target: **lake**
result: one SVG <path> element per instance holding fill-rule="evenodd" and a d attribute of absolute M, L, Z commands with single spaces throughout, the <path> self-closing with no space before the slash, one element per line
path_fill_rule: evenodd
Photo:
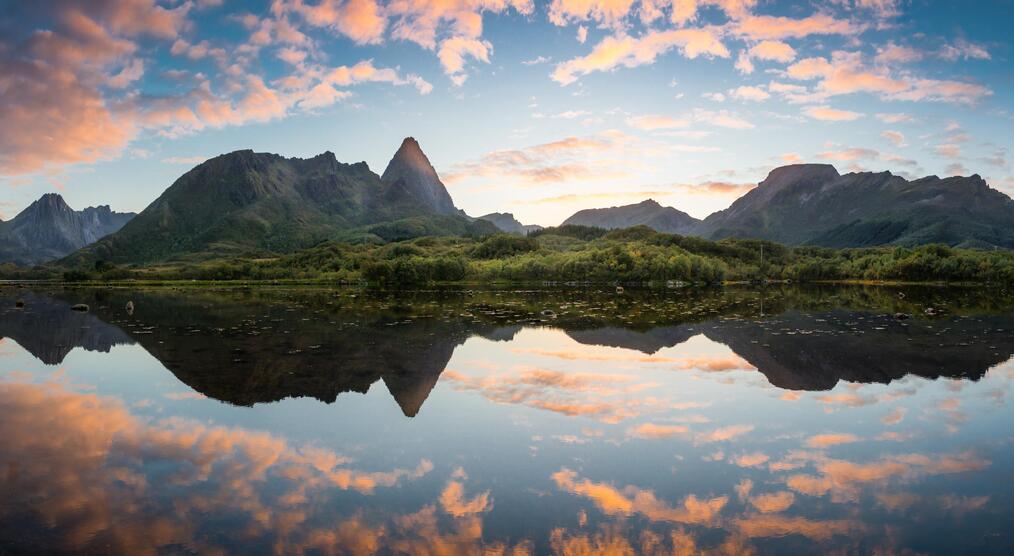
<path fill-rule="evenodd" d="M 611 288 L 384 292 L 346 288 L 155 289 L 0 288 L 0 553 L 452 554 L 782 554 L 1014 554 L 1014 408 L 1014 296 L 1001 290 L 917 287 L 785 287 L 616 291 Z"/>

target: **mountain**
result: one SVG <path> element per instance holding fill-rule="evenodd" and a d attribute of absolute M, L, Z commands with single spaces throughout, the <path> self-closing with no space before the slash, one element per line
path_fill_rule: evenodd
<path fill-rule="evenodd" d="M 579 225 L 610 229 L 625 228 L 644 225 L 663 233 L 689 234 L 700 221 L 683 212 L 671 207 L 664 207 L 651 198 L 640 203 L 616 207 L 581 210 L 568 218 L 560 225 Z"/>
<path fill-rule="evenodd" d="M 525 225 L 520 222 L 510 213 L 490 213 L 477 218 L 493 223 L 499 230 L 504 232 L 525 235 L 542 229 L 542 226 L 536 225 Z"/>
<path fill-rule="evenodd" d="M 941 243 L 963 247 L 989 248 L 993 247 L 1014 248 L 1014 200 L 1002 193 L 990 188 L 980 176 L 940 178 L 932 176 L 910 181 L 887 172 L 865 172 L 840 175 L 833 166 L 824 164 L 799 164 L 776 168 L 755 188 L 734 202 L 729 208 L 710 215 L 694 229 L 694 234 L 707 238 L 744 237 L 761 238 L 788 244 L 807 244 L 834 247 L 856 247 L 880 245 L 911 245 Z"/>
<path fill-rule="evenodd" d="M 402 239 L 419 235 L 476 234 L 496 232 L 493 226 L 485 222 L 474 222 L 458 211 L 415 140 L 408 137 L 401 146 L 382 177 L 371 171 L 365 162 L 341 164 L 330 151 L 306 160 L 244 150 L 222 155 L 202 163 L 176 180 L 164 193 L 122 229 L 67 259 L 66 264 L 73 265 L 102 259 L 120 263 L 145 263 L 183 258 L 263 252 L 287 252 L 332 239 Z"/>
<path fill-rule="evenodd" d="M 109 206 L 89 207 L 81 211 L 73 211 L 59 194 L 51 193 L 43 196 L 9 221 L 0 223 L 0 262 L 11 262 L 21 265 L 32 265 L 60 258 L 122 228 L 126 223 L 134 217 L 134 213 L 119 213 L 111 211 Z"/>
<path fill-rule="evenodd" d="M 403 191 L 418 200 L 424 206 L 437 214 L 452 215 L 464 214 L 455 207 L 451 198 L 428 159 L 414 138 L 408 137 L 403 142 L 383 173 L 380 179 L 394 191 Z"/>

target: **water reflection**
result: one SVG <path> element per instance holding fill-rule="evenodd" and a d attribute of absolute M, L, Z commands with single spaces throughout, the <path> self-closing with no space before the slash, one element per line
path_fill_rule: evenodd
<path fill-rule="evenodd" d="M 1014 313 L 995 297 L 922 291 L 786 290 L 613 295 L 548 292 L 439 292 L 392 296 L 352 291 L 19 291 L 0 299 L 0 336 L 0 378 L 0 552 L 147 553 L 519 554 L 1010 553 L 1014 544 L 1007 527 L 1014 510 L 1008 479 L 1014 468 L 1012 416 L 1005 399 L 1014 377 Z M 89 314 L 69 311 L 74 303 L 89 303 Z"/>
<path fill-rule="evenodd" d="M 920 314 L 934 299 L 903 302 L 889 294 L 874 298 L 857 295 L 847 299 L 860 306 L 854 311 L 840 306 L 842 296 L 826 297 L 796 290 L 766 292 L 762 301 L 754 291 L 664 298 L 627 296 L 619 305 L 614 297 L 585 293 L 562 302 L 554 295 L 457 292 L 419 298 L 368 296 L 347 292 L 166 292 L 72 291 L 19 295 L 28 302 L 26 309 L 15 309 L 13 296 L 1 297 L 0 336 L 9 337 L 47 364 L 59 364 L 74 346 L 107 353 L 113 345 L 138 343 L 196 392 L 232 404 L 249 405 L 305 395 L 332 404 L 342 392 L 364 392 L 381 379 L 406 416 L 416 416 L 457 348 L 472 336 L 509 342 L 523 326 L 559 328 L 582 346 L 606 346 L 644 353 L 612 355 L 613 359 L 670 365 L 676 368 L 709 370 L 756 369 L 773 385 L 788 390 L 830 390 L 840 382 L 886 384 L 906 376 L 980 379 L 988 369 L 1009 359 L 1014 352 L 1014 314 L 991 305 L 986 313 L 968 313 L 975 305 L 931 318 L 895 318 L 903 308 Z M 674 361 L 650 356 L 700 335 L 731 348 L 734 358 Z M 581 383 L 582 377 L 529 374 L 496 382 L 500 392 L 486 392 L 491 399 L 515 395 L 525 383 L 538 389 L 559 378 Z M 573 351 L 545 350 L 540 355 L 575 360 L 598 357 L 583 349 Z M 483 388 L 453 372 L 444 377 L 474 390 Z M 75 303 L 91 304 L 91 314 L 68 311 Z M 123 308 L 129 300 L 139 309 L 130 313 Z M 763 300 L 767 307 L 763 317 L 756 308 Z"/>

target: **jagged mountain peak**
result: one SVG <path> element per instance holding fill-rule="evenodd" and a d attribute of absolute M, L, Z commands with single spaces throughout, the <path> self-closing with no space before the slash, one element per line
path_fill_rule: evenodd
<path fill-rule="evenodd" d="M 416 140 L 412 137 L 406 137 L 382 174 L 381 179 L 384 183 L 400 185 L 402 189 L 415 196 L 421 203 L 440 214 L 455 214 L 459 213 L 446 189 L 434 168 Z"/>
<path fill-rule="evenodd" d="M 23 213 L 33 213 L 38 214 L 43 213 L 74 212 L 65 201 L 61 195 L 57 193 L 46 193 L 37 200 L 27 207 Z"/>
<path fill-rule="evenodd" d="M 81 211 L 74 211 L 58 193 L 46 193 L 13 218 L 0 226 L 0 262 L 12 262 L 16 264 L 33 265 L 61 257 L 89 244 L 119 229 L 135 215 L 131 213 L 113 213 L 108 205 L 87 208 Z"/>

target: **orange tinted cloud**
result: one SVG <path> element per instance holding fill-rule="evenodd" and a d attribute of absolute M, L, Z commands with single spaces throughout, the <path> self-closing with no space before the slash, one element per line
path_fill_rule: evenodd
<path fill-rule="evenodd" d="M 757 510 L 763 513 L 775 513 L 782 512 L 789 508 L 794 502 L 795 497 L 791 492 L 783 491 L 779 492 L 757 495 L 750 498 L 749 501 Z"/>
<path fill-rule="evenodd" d="M 673 49 L 679 49 L 686 58 L 693 59 L 703 55 L 728 58 L 730 53 L 715 33 L 706 29 L 679 29 L 663 31 L 650 31 L 636 38 L 621 33 L 606 37 L 593 48 L 592 52 L 585 56 L 572 59 L 557 65 L 551 76 L 553 80 L 565 86 L 571 84 L 584 75 L 600 71 L 609 71 L 621 67 L 631 68 L 653 63 L 657 57 Z"/>
<path fill-rule="evenodd" d="M 591 373 L 570 373 L 533 368 L 524 368 L 508 373 L 474 377 L 452 370 L 445 370 L 440 380 L 451 383 L 456 390 L 476 391 L 494 403 L 524 405 L 569 416 L 579 416 L 593 418 L 606 423 L 616 423 L 635 416 L 645 410 L 660 410 L 668 407 L 662 400 L 650 397 L 641 399 L 626 396 L 644 390 L 649 383 L 636 383 L 635 377 L 627 375 Z"/>
<path fill-rule="evenodd" d="M 741 467 L 756 467 L 762 465 L 769 460 L 768 456 L 759 452 L 754 452 L 756 453 L 744 454 L 731 459 L 731 462 Z"/>
<path fill-rule="evenodd" d="M 745 434 L 753 430 L 755 426 L 749 425 L 733 425 L 719 428 L 706 433 L 698 433 L 695 437 L 695 441 L 702 443 L 707 443 L 727 441 Z"/>
<path fill-rule="evenodd" d="M 856 442 L 860 440 L 858 436 L 848 433 L 841 433 L 837 434 L 824 434 L 812 436 L 806 440 L 807 446 L 817 448 L 823 448 L 836 445 Z"/>
<path fill-rule="evenodd" d="M 686 496 L 681 505 L 673 507 L 657 499 L 653 492 L 630 486 L 620 489 L 604 483 L 597 483 L 579 478 L 574 471 L 564 468 L 550 476 L 559 488 L 570 493 L 590 498 L 604 513 L 624 515 L 640 514 L 652 521 L 707 525 L 715 522 L 727 502 L 727 498 L 700 499 L 693 495 Z"/>
<path fill-rule="evenodd" d="M 689 428 L 681 425 L 662 425 L 651 423 L 645 423 L 632 428 L 628 431 L 631 435 L 639 438 L 652 439 L 668 438 L 676 436 L 682 436 L 689 433 Z"/>
<path fill-rule="evenodd" d="M 474 514 L 482 513 L 492 509 L 492 504 L 489 491 L 483 492 L 470 499 L 466 499 L 464 492 L 464 486 L 462 482 L 453 480 L 448 482 L 440 497 L 440 502 L 445 512 L 455 517 L 462 517 Z"/>
<path fill-rule="evenodd" d="M 119 400 L 71 391 L 61 384 L 0 383 L 0 431 L 5 440 L 0 450 L 3 461 L 18 462 L 17 481 L 6 483 L 5 500 L 31 507 L 48 526 L 60 531 L 43 545 L 53 552 L 153 553 L 170 546 L 186 546 L 195 552 L 212 553 L 224 551 L 202 528 L 208 514 L 227 516 L 238 523 L 242 536 L 231 537 L 228 531 L 219 541 L 245 544 L 263 536 L 277 539 L 276 551 L 283 553 L 301 552 L 301 545 L 325 538 L 367 547 L 376 546 L 386 530 L 367 527 L 355 519 L 339 524 L 324 516 L 310 517 L 317 508 L 310 499 L 341 490 L 352 489 L 365 493 L 428 473 L 433 465 L 423 460 L 416 469 L 369 472 L 349 468 L 350 459 L 328 450 L 296 447 L 275 435 L 245 429 L 211 426 L 176 418 L 153 422 L 133 414 Z M 310 524 L 323 518 L 331 524 L 325 537 Z M 344 541 L 333 535 L 344 530 Z M 171 487 L 171 497 L 161 491 Z M 100 538 L 101 548 L 91 543 Z M 157 468 L 157 477 L 148 475 Z"/>
<path fill-rule="evenodd" d="M 794 534 L 801 535 L 816 541 L 825 541 L 837 535 L 847 535 L 862 531 L 864 528 L 860 523 L 847 520 L 812 520 L 801 517 L 790 517 L 773 514 L 761 514 L 735 519 L 734 524 L 742 534 L 748 537 L 781 537 Z"/>

